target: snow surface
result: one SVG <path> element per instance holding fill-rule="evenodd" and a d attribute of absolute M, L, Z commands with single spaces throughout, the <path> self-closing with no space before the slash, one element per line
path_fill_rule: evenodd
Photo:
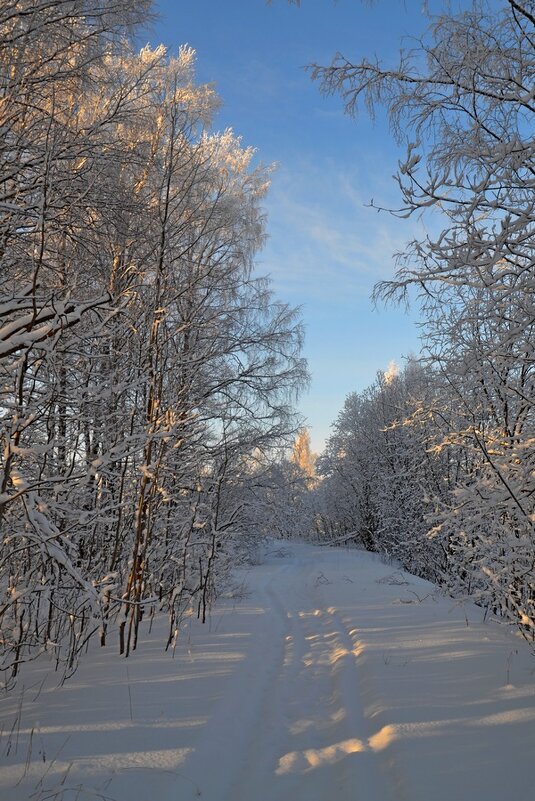
<path fill-rule="evenodd" d="M 165 620 L 144 635 L 138 651 L 127 659 L 119 658 L 113 648 L 94 648 L 63 688 L 43 660 L 24 669 L 20 690 L 1 700 L 0 800 L 5 801 L 87 801 L 94 798 L 121 801 L 385 801 L 531 801 L 535 798 L 532 765 L 535 748 L 535 660 L 525 642 L 495 621 L 482 622 L 482 609 L 456 604 L 430 584 L 383 563 L 377 556 L 352 550 L 324 548 L 292 543 L 282 553 L 276 544 L 263 563 L 239 574 L 243 587 L 219 602 L 205 627 L 194 620 L 181 634 L 174 657 L 163 652 Z"/>

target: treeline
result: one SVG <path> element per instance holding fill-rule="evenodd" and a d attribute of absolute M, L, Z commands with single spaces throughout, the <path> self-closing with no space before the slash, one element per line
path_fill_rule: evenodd
<path fill-rule="evenodd" d="M 252 166 L 253 153 L 229 131 L 214 134 L 209 128 L 219 101 L 212 87 L 195 84 L 193 51 L 185 47 L 172 57 L 163 48 L 135 50 L 131 34 L 151 13 L 148 0 L 11 0 L 0 8 L 0 591 L 1 668 L 9 681 L 22 662 L 46 648 L 68 672 L 89 637 L 98 630 L 103 644 L 111 621 L 119 621 L 115 641 L 126 655 L 135 647 L 139 622 L 153 607 L 168 611 L 170 644 L 186 608 L 203 615 L 214 591 L 216 568 L 231 560 L 236 536 L 250 530 L 263 478 L 269 474 L 269 453 L 286 442 L 295 425 L 290 401 L 307 378 L 300 352 L 302 330 L 296 311 L 273 299 L 267 281 L 253 274 L 253 258 L 264 237 L 261 203 L 269 182 L 269 169 Z"/>
<path fill-rule="evenodd" d="M 314 70 L 325 91 L 340 92 L 352 114 L 363 99 L 371 110 L 377 102 L 385 105 L 399 140 L 408 142 L 406 159 L 400 164 L 397 178 L 403 200 L 399 215 L 427 214 L 432 232 L 411 243 L 400 259 L 395 279 L 377 287 L 378 298 L 404 298 L 411 287 L 419 293 L 423 309 L 423 360 L 409 362 L 402 374 L 380 374 L 376 384 L 363 393 L 350 396 L 336 422 L 321 466 L 326 477 L 321 490 L 326 505 L 324 530 L 334 537 L 354 530 L 365 546 L 392 554 L 411 570 L 444 583 L 456 593 L 465 593 L 517 624 L 530 639 L 535 633 L 535 173 L 534 101 L 535 59 L 533 3 L 508 1 L 500 11 L 487 3 L 468 3 L 463 12 L 435 17 L 419 49 L 402 52 L 399 64 L 389 68 L 378 61 L 347 62 L 340 56 L 332 66 Z"/>

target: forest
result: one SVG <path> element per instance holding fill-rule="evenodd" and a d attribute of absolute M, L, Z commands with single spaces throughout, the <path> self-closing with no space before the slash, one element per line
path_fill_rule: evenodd
<path fill-rule="evenodd" d="M 533 648 L 535 633 L 535 172 L 535 5 L 529 0 L 466 3 L 463 10 L 430 17 L 428 32 L 416 49 L 402 49 L 396 70 L 374 59 L 309 66 L 319 91 L 339 97 L 349 116 L 386 108 L 394 136 L 407 147 L 396 174 L 400 206 L 389 211 L 403 218 L 430 215 L 429 231 L 397 255 L 391 278 L 376 285 L 375 302 L 419 304 L 423 351 L 402 366 L 379 371 L 372 387 L 349 395 L 334 422 L 323 453 L 314 458 L 295 402 L 308 383 L 302 312 L 279 299 L 254 262 L 267 234 L 263 207 L 272 168 L 257 165 L 253 151 L 231 131 L 212 127 L 221 100 L 213 86 L 196 82 L 194 50 L 184 45 L 175 56 L 162 47 L 137 47 L 135 33 L 154 11 L 149 0 L 4 0 L 0 8 L 0 663 L 6 688 L 13 687 L 21 665 L 46 651 L 66 677 L 73 673 L 91 638 L 127 657 L 136 648 L 141 623 L 166 615 L 165 648 L 172 648 L 186 616 L 204 618 L 234 567 L 243 563 L 266 536 L 354 546 L 384 555 L 415 575 L 439 584 L 454 598 L 469 598 L 493 615 L 513 624 Z"/>

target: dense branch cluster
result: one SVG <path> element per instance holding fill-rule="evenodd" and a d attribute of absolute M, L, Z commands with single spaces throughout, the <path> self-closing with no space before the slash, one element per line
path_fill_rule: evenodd
<path fill-rule="evenodd" d="M 185 47 L 173 58 L 162 47 L 136 52 L 129 39 L 131 28 L 148 17 L 150 3 L 127 0 L 11 0 L 0 9 L 0 522 L 0 635 L 5 676 L 15 676 L 19 663 L 46 648 L 69 671 L 88 638 L 98 629 L 103 644 L 111 621 L 118 620 L 121 650 L 127 654 L 135 646 L 140 618 L 156 606 L 169 612 L 169 644 L 186 609 L 204 613 L 214 590 L 216 563 L 222 568 L 236 538 L 252 521 L 248 500 L 266 472 L 266 454 L 285 441 L 295 426 L 290 402 L 307 375 L 300 353 L 302 330 L 295 311 L 274 299 L 266 282 L 252 273 L 253 257 L 264 236 L 260 204 L 269 182 L 269 170 L 252 166 L 253 153 L 230 132 L 210 133 L 210 123 L 219 101 L 211 87 L 194 83 L 194 53 Z"/>
<path fill-rule="evenodd" d="M 411 243 L 400 259 L 396 278 L 377 287 L 378 298 L 404 297 L 411 286 L 420 292 L 424 311 L 423 337 L 425 357 L 419 369 L 411 362 L 403 374 L 388 382 L 383 375 L 369 391 L 349 398 L 336 423 L 323 465 L 328 477 L 325 487 L 338 525 L 355 527 L 366 545 L 396 554 L 409 567 L 470 594 L 519 625 L 532 638 L 535 632 L 535 143 L 535 36 L 533 2 L 507 2 L 501 12 L 478 2 L 462 13 L 445 15 L 433 21 L 428 37 L 412 52 L 403 52 L 397 69 L 367 60 L 355 65 L 339 55 L 330 67 L 313 69 L 325 92 L 340 92 L 350 113 L 356 113 L 360 99 L 372 110 L 377 103 L 385 104 L 400 141 L 407 135 L 407 155 L 397 175 L 403 201 L 399 215 L 430 214 L 430 235 Z"/>

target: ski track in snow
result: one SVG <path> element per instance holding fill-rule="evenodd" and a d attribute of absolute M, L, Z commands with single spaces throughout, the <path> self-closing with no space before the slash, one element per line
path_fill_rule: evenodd
<path fill-rule="evenodd" d="M 241 600 L 221 599 L 206 627 L 194 622 L 183 631 L 174 658 L 162 651 L 164 620 L 128 660 L 118 659 L 112 649 L 94 649 L 63 688 L 44 660 L 26 667 L 19 690 L 1 701 L 0 801 L 86 801 L 97 798 L 106 801 L 427 801 L 535 801 L 530 765 L 535 751 L 535 660 L 525 642 L 495 622 L 482 623 L 482 609 L 443 597 L 434 586 L 385 564 L 376 556 L 351 550 L 322 548 L 296 543 L 283 559 L 274 552 L 244 574 L 248 591 Z"/>

